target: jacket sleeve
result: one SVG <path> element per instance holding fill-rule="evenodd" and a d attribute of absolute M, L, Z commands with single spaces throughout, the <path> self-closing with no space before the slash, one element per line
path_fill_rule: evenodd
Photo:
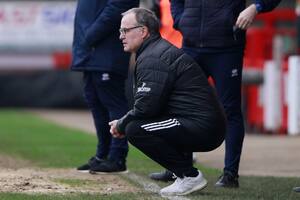
<path fill-rule="evenodd" d="M 94 22 L 90 25 L 85 34 L 85 42 L 87 46 L 93 46 L 99 42 L 100 41 L 104 39 L 113 32 L 117 31 L 119 29 L 121 18 L 121 14 L 131 8 L 135 6 L 138 6 L 138 0 L 108 0 L 106 5 L 104 8 L 97 17 Z"/>
<path fill-rule="evenodd" d="M 170 91 L 169 74 L 167 71 L 163 71 L 160 69 L 167 69 L 164 63 L 155 59 L 151 58 L 145 58 L 143 63 L 138 64 L 137 72 L 136 73 L 137 78 L 136 87 L 137 88 L 134 97 L 134 104 L 133 109 L 128 112 L 124 117 L 118 120 L 117 127 L 118 132 L 123 133 L 124 135 L 126 126 L 129 123 L 133 120 L 142 119 L 147 119 L 152 118 L 158 116 L 163 112 L 163 108 L 166 106 L 168 97 Z"/>
<path fill-rule="evenodd" d="M 277 8 L 278 4 L 282 1 L 280 0 L 255 0 L 255 4 L 261 7 L 259 12 L 265 12 L 272 11 L 276 6 Z"/>
<path fill-rule="evenodd" d="M 178 29 L 179 22 L 184 10 L 184 0 L 170 0 L 171 6 L 171 12 L 174 22 L 173 28 L 174 27 L 177 31 Z"/>

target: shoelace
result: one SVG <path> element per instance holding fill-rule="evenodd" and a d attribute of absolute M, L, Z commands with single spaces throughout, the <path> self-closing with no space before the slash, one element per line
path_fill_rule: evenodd
<path fill-rule="evenodd" d="M 174 172 L 172 178 L 176 179 L 175 180 L 175 182 L 171 185 L 174 185 L 181 184 L 184 178 L 181 178 L 175 175 L 175 174 Z"/>
<path fill-rule="evenodd" d="M 174 179 L 178 178 L 177 177 L 174 172 L 172 175 L 173 180 Z"/>

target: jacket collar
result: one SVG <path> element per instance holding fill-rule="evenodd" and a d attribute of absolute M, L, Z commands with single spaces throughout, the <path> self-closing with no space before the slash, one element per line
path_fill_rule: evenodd
<path fill-rule="evenodd" d="M 136 53 L 136 59 L 140 56 L 143 51 L 152 43 L 155 41 L 160 39 L 161 38 L 160 34 L 156 34 L 154 35 L 149 35 L 151 36 L 147 38 L 141 45 L 138 49 Z"/>

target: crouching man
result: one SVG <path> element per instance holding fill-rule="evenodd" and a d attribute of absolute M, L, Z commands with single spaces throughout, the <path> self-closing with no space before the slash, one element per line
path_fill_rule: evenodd
<path fill-rule="evenodd" d="M 195 63 L 192 58 L 185 54 L 179 49 L 172 45 L 161 37 L 159 33 L 159 22 L 155 16 L 151 11 L 140 8 L 135 8 L 129 10 L 123 14 L 120 31 L 120 38 L 124 47 L 124 51 L 136 53 L 136 65 L 134 75 L 135 86 L 134 107 L 121 119 L 110 122 L 111 132 L 114 137 L 121 138 L 126 135 L 130 143 L 136 147 L 153 160 L 172 172 L 178 177 L 173 184 L 164 188 L 160 191 L 162 195 L 168 196 L 173 195 L 183 195 L 188 194 L 194 191 L 203 189 L 207 184 L 207 182 L 200 171 L 193 167 L 192 152 L 198 152 L 211 151 L 220 146 L 224 139 L 225 129 L 225 116 L 216 96 L 200 66 Z"/>

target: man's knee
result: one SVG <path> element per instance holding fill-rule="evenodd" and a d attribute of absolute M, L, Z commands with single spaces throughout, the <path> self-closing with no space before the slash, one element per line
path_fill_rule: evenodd
<path fill-rule="evenodd" d="M 140 123 L 136 122 L 138 121 L 133 121 L 128 124 L 127 125 L 125 129 L 125 131 L 127 138 L 130 143 L 134 143 L 136 140 L 136 138 L 140 135 L 142 130 L 141 131 Z"/>

